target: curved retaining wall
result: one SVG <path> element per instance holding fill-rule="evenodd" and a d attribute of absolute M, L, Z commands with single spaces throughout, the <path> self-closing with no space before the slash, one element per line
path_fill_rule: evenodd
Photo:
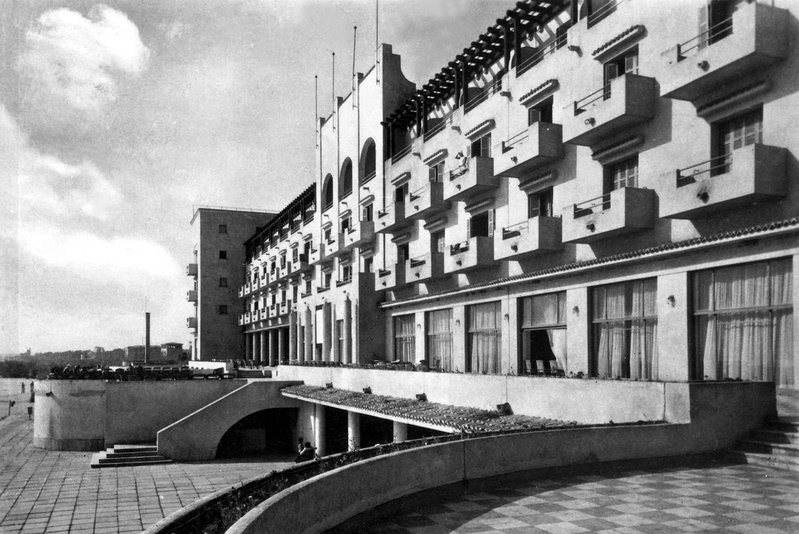
<path fill-rule="evenodd" d="M 691 423 L 577 428 L 496 436 L 446 443 L 382 456 L 347 466 L 313 478 L 280 492 L 248 513 L 227 532 L 234 534 L 272 532 L 316 533 L 324 531 L 377 506 L 417 492 L 452 483 L 534 469 L 598 462 L 671 456 L 715 451 L 731 445 L 750 429 L 759 425 L 765 416 L 774 415 L 774 385 L 767 383 L 686 384 L 682 394 L 672 396 L 670 403 L 685 404 L 683 411 L 674 405 L 672 411 L 689 415 Z"/>

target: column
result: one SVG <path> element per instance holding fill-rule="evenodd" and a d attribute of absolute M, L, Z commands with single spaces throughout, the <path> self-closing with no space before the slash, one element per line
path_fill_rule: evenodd
<path fill-rule="evenodd" d="M 265 365 L 268 363 L 267 352 L 267 335 L 265 330 L 260 333 L 260 342 L 259 365 Z"/>
<path fill-rule="evenodd" d="M 296 311 L 292 311 L 289 315 L 289 351 L 288 360 L 298 360 L 297 345 L 297 315 Z"/>
<path fill-rule="evenodd" d="M 277 365 L 278 349 L 277 345 L 278 341 L 277 335 L 275 329 L 269 330 L 269 365 L 273 367 Z"/>
<path fill-rule="evenodd" d="M 348 433 L 347 437 L 348 449 L 350 451 L 360 448 L 361 444 L 360 417 L 359 413 L 348 411 L 347 424 L 347 429 Z"/>
<path fill-rule="evenodd" d="M 286 330 L 285 326 L 277 329 L 277 337 L 278 341 L 277 344 L 278 348 L 276 365 L 286 360 L 286 345 L 285 340 Z"/>
<path fill-rule="evenodd" d="M 253 348 L 251 360 L 254 361 L 258 360 L 260 356 L 261 346 L 261 341 L 262 341 L 260 332 L 255 332 L 251 335 L 253 335 Z"/>
<path fill-rule="evenodd" d="M 253 349 L 252 345 L 253 341 L 252 338 L 252 334 L 245 334 L 245 359 L 249 360 L 252 356 L 252 349 Z"/>
<path fill-rule="evenodd" d="M 313 335 L 313 313 L 310 307 L 306 307 L 305 316 L 305 334 L 304 353 L 306 361 L 312 361 L 314 358 Z"/>
<path fill-rule="evenodd" d="M 348 363 L 354 363 L 352 356 L 352 304 L 348 295 L 344 303 L 344 308 L 343 327 L 344 333 L 343 353 L 341 357 L 343 362 Z"/>
<path fill-rule="evenodd" d="M 394 442 L 400 442 L 407 441 L 407 424 L 398 422 L 393 420 L 393 432 Z"/>
<path fill-rule="evenodd" d="M 331 353 L 331 305 L 329 302 L 325 302 L 323 306 L 323 329 L 322 352 L 321 361 L 329 361 Z"/>
<path fill-rule="evenodd" d="M 325 426 L 326 422 L 325 411 L 325 406 L 319 404 L 315 404 L 314 438 L 315 442 L 313 445 L 317 447 L 317 452 L 320 456 L 324 456 L 326 447 L 325 440 Z"/>
<path fill-rule="evenodd" d="M 339 341 L 340 334 L 339 330 L 335 305 L 331 305 L 331 318 L 332 348 L 332 355 L 331 360 L 335 362 L 341 362 L 342 358 Z"/>

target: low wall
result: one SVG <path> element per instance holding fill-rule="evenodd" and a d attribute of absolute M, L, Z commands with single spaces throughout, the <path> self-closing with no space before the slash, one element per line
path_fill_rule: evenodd
<path fill-rule="evenodd" d="M 524 376 L 494 376 L 452 373 L 391 371 L 327 367 L 282 366 L 277 369 L 277 377 L 283 380 L 300 380 L 309 385 L 322 386 L 331 382 L 335 388 L 357 391 L 369 386 L 374 394 L 413 398 L 419 393 L 425 393 L 430 402 L 492 410 L 499 404 L 509 402 L 514 413 L 591 424 L 614 422 L 619 423 L 662 420 L 666 419 L 664 404 L 665 389 L 669 383 L 621 380 L 601 380 Z"/>
<path fill-rule="evenodd" d="M 157 445 L 159 454 L 177 461 L 188 461 L 211 460 L 215 458 L 218 444 L 225 433 L 237 422 L 247 416 L 262 410 L 274 408 L 299 408 L 300 402 L 282 396 L 279 389 L 298 382 L 257 380 L 249 383 L 209 403 L 158 431 L 157 436 Z"/>
<path fill-rule="evenodd" d="M 495 436 L 440 444 L 382 456 L 347 466 L 313 478 L 280 492 L 248 513 L 227 532 L 232 533 L 289 532 L 312 533 L 324 531 L 377 506 L 417 492 L 456 482 L 542 468 L 630 459 L 649 458 L 707 452 L 732 445 L 740 436 L 761 423 L 764 417 L 775 414 L 773 383 L 693 383 L 677 385 L 679 390 L 666 393 L 667 402 L 685 405 L 668 408 L 673 413 L 690 413 L 690 423 L 588 427 Z"/>
<path fill-rule="evenodd" d="M 51 450 L 97 451 L 117 443 L 155 442 L 157 430 L 246 384 L 245 380 L 171 381 L 122 382 L 98 380 L 36 380 L 33 442 L 35 446 Z"/>

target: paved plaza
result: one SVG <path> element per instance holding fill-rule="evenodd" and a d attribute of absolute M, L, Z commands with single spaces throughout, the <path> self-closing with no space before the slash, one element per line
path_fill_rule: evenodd
<path fill-rule="evenodd" d="M 0 392 L 0 465 L 0 533 L 97 533 L 138 532 L 202 496 L 261 474 L 293 464 L 266 462 L 236 462 L 186 463 L 120 468 L 90 469 L 90 452 L 45 451 L 32 446 L 33 427 L 27 416 L 28 396 L 17 391 L 13 394 Z M 9 398 L 17 401 L 7 418 Z"/>
<path fill-rule="evenodd" d="M 742 465 L 725 465 L 705 468 L 672 468 L 620 472 L 614 475 L 584 475 L 550 478 L 503 486 L 446 499 L 432 501 L 410 512 L 371 525 L 367 532 L 396 534 L 481 533 L 551 533 L 613 532 L 630 533 L 735 532 L 759 534 L 799 532 L 799 473 Z"/>

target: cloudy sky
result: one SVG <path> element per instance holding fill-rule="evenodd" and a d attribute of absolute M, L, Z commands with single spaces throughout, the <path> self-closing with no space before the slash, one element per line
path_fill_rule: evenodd
<path fill-rule="evenodd" d="M 375 35 L 375 0 L 110 0 L 103 5 L 90 1 L 0 0 L 0 313 L 0 353 L 124 346 L 143 342 L 143 310 L 153 313 L 153 343 L 190 340 L 184 319 L 193 311 L 184 296 L 191 283 L 183 268 L 192 257 L 195 235 L 189 223 L 194 205 L 204 204 L 278 210 L 312 181 L 314 138 L 314 73 L 319 75 L 321 116 L 331 112 L 331 51 L 337 54 L 336 94 L 344 96 L 350 86 L 353 28 L 357 24 L 356 70 L 364 72 L 372 65 Z M 422 84 L 515 2 L 487 0 L 379 0 L 380 38 L 403 56 L 403 70 L 408 78 Z"/>

